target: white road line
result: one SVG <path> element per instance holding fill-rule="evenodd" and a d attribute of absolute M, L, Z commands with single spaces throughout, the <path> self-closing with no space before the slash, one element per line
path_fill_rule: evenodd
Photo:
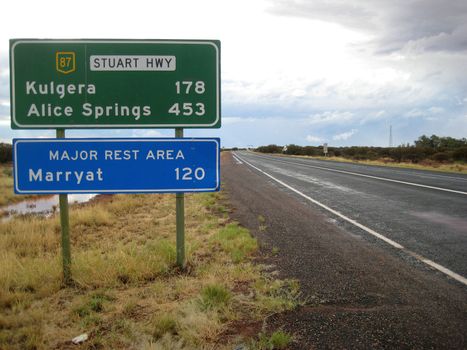
<path fill-rule="evenodd" d="M 242 161 L 241 162 L 239 158 L 238 158 L 233 154 L 232 153 L 234 160 L 235 158 L 236 164 L 243 164 Z"/>
<path fill-rule="evenodd" d="M 341 173 L 358 176 L 375 179 L 385 181 L 403 184 L 408 185 L 425 188 L 454 193 L 465 195 L 467 195 L 467 192 L 462 191 L 443 188 L 432 186 L 415 183 L 392 179 L 381 177 L 363 174 L 359 173 L 335 169 L 324 167 L 301 163 L 297 162 L 285 161 L 277 159 L 273 159 L 275 161 L 285 163 L 299 165 L 306 167 L 316 168 L 318 169 Z M 263 156 L 255 155 L 259 157 Z M 266 159 L 271 159 L 273 158 L 268 158 Z"/>
<path fill-rule="evenodd" d="M 258 168 L 239 156 L 235 155 L 246 164 L 263 174 L 285 187 L 311 202 L 330 212 L 335 215 L 374 236 L 384 241 L 395 248 L 400 249 L 409 254 L 418 260 L 424 263 L 450 277 L 467 286 L 467 278 L 464 277 L 418 254 L 406 248 L 394 241 L 358 222 L 325 205 L 310 197 L 291 186 Z"/>

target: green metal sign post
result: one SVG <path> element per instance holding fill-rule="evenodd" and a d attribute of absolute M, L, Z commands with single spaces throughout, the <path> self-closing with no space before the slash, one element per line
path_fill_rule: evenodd
<path fill-rule="evenodd" d="M 71 264 L 70 234 L 69 225 L 68 194 L 60 194 L 59 197 L 60 220 L 61 224 L 61 238 L 62 254 L 63 276 L 64 281 L 65 285 L 72 285 Z M 56 138 L 65 138 L 65 129 L 56 129 Z"/>
<path fill-rule="evenodd" d="M 185 267 L 185 240 L 184 207 L 184 193 L 177 193 L 176 196 L 176 262 L 178 267 L 183 268 Z M 183 138 L 183 128 L 175 128 L 175 137 L 179 138 Z"/>

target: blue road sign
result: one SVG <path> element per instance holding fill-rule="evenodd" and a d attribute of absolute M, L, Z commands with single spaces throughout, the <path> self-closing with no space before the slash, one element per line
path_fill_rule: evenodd
<path fill-rule="evenodd" d="M 176 139 L 172 138 L 126 139 L 71 139 L 14 139 L 14 171 L 15 193 L 20 194 L 88 193 L 102 193 L 203 192 L 220 191 L 220 138 L 190 138 Z"/>

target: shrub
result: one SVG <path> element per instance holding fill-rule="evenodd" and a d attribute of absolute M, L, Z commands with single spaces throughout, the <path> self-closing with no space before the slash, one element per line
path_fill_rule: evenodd
<path fill-rule="evenodd" d="M 441 162 L 445 162 L 450 160 L 451 158 L 451 154 L 448 152 L 437 152 L 439 153 L 435 153 L 431 158 L 436 161 Z"/>
<path fill-rule="evenodd" d="M 12 161 L 12 144 L 0 143 L 0 163 L 7 163 Z"/>
<path fill-rule="evenodd" d="M 283 147 L 281 146 L 276 145 L 272 144 L 272 145 L 265 146 L 261 146 L 256 149 L 256 151 L 263 153 L 282 153 L 282 151 Z"/>
<path fill-rule="evenodd" d="M 467 161 L 467 146 L 463 147 L 461 147 L 453 151 L 453 152 L 452 156 L 454 160 L 459 161 Z"/>

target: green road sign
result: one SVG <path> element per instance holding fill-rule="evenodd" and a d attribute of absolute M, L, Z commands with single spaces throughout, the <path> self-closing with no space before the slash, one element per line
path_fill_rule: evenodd
<path fill-rule="evenodd" d="M 78 128 L 219 128 L 221 124 L 220 99 L 220 41 L 113 40 L 46 40 L 12 39 L 10 44 L 11 118 L 11 126 L 15 129 Z"/>

